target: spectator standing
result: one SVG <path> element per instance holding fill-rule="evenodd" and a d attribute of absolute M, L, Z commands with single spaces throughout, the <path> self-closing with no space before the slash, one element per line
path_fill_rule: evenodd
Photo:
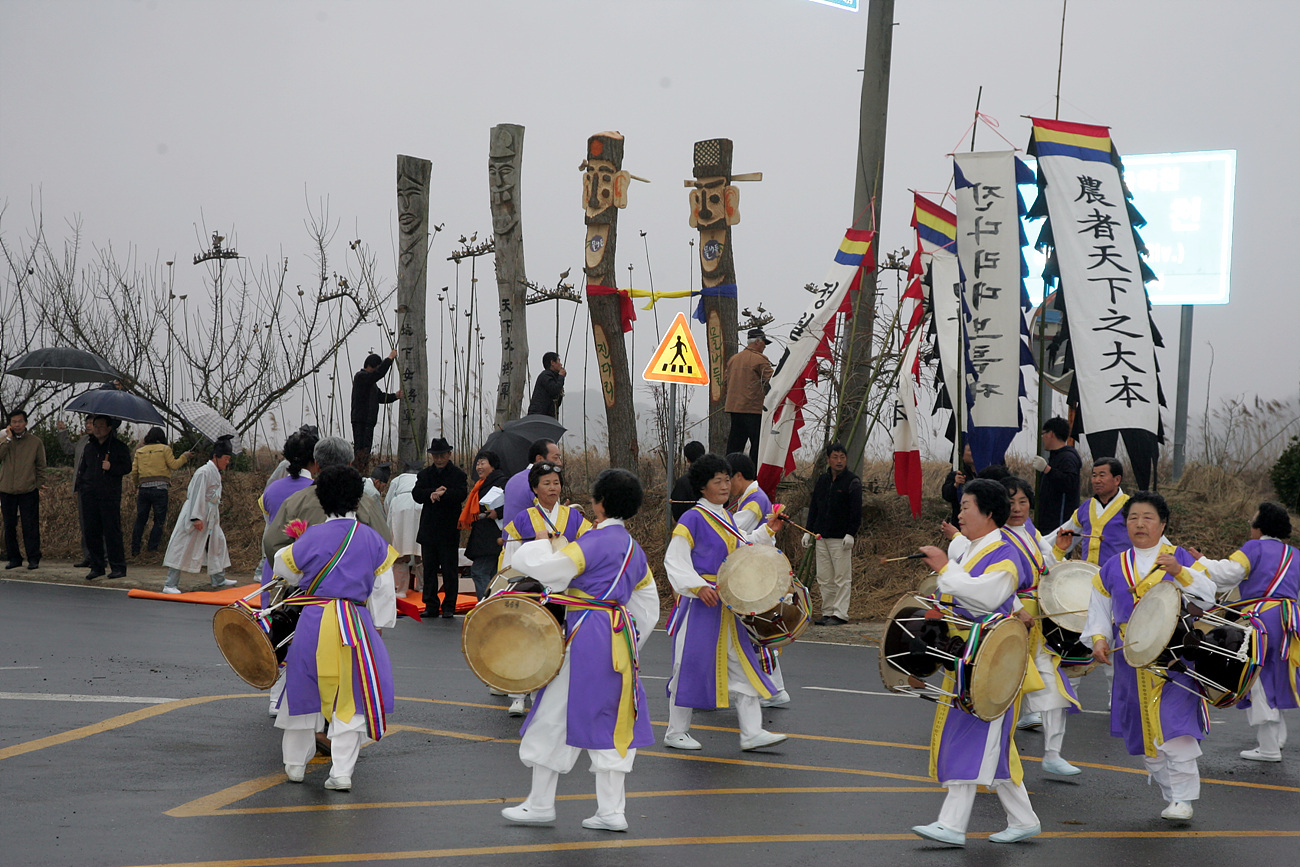
<path fill-rule="evenodd" d="M 486 598 L 488 587 L 496 570 L 502 547 L 502 525 L 498 509 L 489 508 L 487 504 L 499 501 L 508 478 L 499 468 L 500 459 L 495 452 L 483 448 L 475 457 L 476 482 L 469 492 L 459 518 L 459 528 L 470 530 L 465 549 L 465 555 L 472 563 L 470 573 L 478 599 Z"/>
<path fill-rule="evenodd" d="M 542 414 L 558 418 L 558 409 L 563 399 L 565 378 L 567 374 L 559 354 L 555 352 L 548 352 L 543 355 L 542 361 L 543 369 L 537 377 L 528 408 L 528 414 Z"/>
<path fill-rule="evenodd" d="M 73 568 L 85 568 L 91 565 L 90 553 L 86 542 L 87 536 L 84 512 L 82 508 L 78 484 L 75 477 L 76 470 L 80 465 L 86 445 L 93 435 L 92 416 L 86 416 L 83 434 L 74 441 L 68 432 L 66 424 L 61 420 L 56 423 L 56 436 L 64 453 L 71 458 L 74 471 L 73 497 L 76 504 L 81 541 L 82 559 L 74 564 Z"/>
<path fill-rule="evenodd" d="M 361 370 L 354 375 L 351 403 L 351 420 L 354 436 L 355 464 L 363 470 L 368 461 L 373 441 L 374 429 L 378 421 L 379 405 L 393 402 L 402 397 L 402 390 L 391 393 L 382 392 L 377 385 L 387 374 L 398 352 L 394 348 L 384 360 L 375 354 L 368 355 Z"/>
<path fill-rule="evenodd" d="M 131 456 L 127 446 L 116 437 L 117 420 L 105 415 L 93 415 L 92 420 L 92 436 L 87 443 L 77 468 L 74 485 L 78 491 L 85 518 L 85 541 L 90 558 L 90 571 L 84 578 L 89 581 L 104 576 L 108 567 L 108 578 L 126 577 L 126 560 L 121 521 L 122 480 L 131 470 Z"/>
<path fill-rule="evenodd" d="M 950 523 L 955 526 L 958 524 L 958 518 L 964 486 L 966 482 L 976 477 L 970 445 L 968 443 L 963 446 L 962 455 L 962 465 L 961 469 L 949 471 L 942 486 L 941 495 L 944 500 L 950 503 Z"/>
<path fill-rule="evenodd" d="M 230 562 L 226 540 L 220 524 L 220 505 L 222 489 L 221 473 L 228 468 L 234 454 L 229 440 L 220 438 L 213 446 L 210 460 L 196 471 L 188 488 L 187 499 L 178 516 L 163 563 L 168 569 L 163 593 L 180 594 L 179 581 L 182 571 L 197 573 L 206 565 L 213 590 L 236 585 L 235 580 L 224 578 Z"/>
<path fill-rule="evenodd" d="M 528 465 L 510 477 L 504 490 L 505 497 L 502 515 L 503 520 L 508 523 L 520 513 L 534 504 L 534 495 L 529 482 L 529 472 L 532 466 L 539 462 L 544 462 L 557 465 L 561 464 L 562 455 L 559 445 L 552 440 L 543 438 L 535 441 L 529 446 Z"/>
<path fill-rule="evenodd" d="M 670 497 L 670 508 L 674 522 L 679 521 L 684 513 L 694 506 L 697 497 L 689 476 L 689 466 L 706 453 L 705 447 L 699 441 L 691 441 L 684 446 L 683 455 L 687 463 L 687 471 L 675 481 Z"/>
<path fill-rule="evenodd" d="M 1069 426 L 1065 418 L 1053 417 L 1044 424 L 1042 439 L 1043 447 L 1047 452 L 1047 458 L 1035 456 L 1032 463 L 1035 469 L 1043 474 L 1040 487 L 1035 525 L 1046 531 L 1056 528 L 1068 520 L 1080 503 L 1080 480 L 1082 461 L 1076 449 L 1068 444 Z"/>
<path fill-rule="evenodd" d="M 391 464 L 386 462 L 378 465 L 372 470 L 369 476 L 364 480 L 363 495 L 372 499 L 375 505 L 386 513 L 385 500 L 385 495 L 388 489 L 391 477 Z"/>
<path fill-rule="evenodd" d="M 18 526 L 20 518 L 29 571 L 37 569 L 42 555 L 39 522 L 39 496 L 45 480 L 46 456 L 43 440 L 27 431 L 27 415 L 22 409 L 9 412 L 8 424 L 0 433 L 0 509 L 3 515 L 5 547 L 8 560 L 6 569 L 15 569 L 22 565 L 18 540 Z"/>
<path fill-rule="evenodd" d="M 392 543 L 399 556 L 393 565 L 395 592 L 399 598 L 405 598 L 409 590 L 418 590 L 421 585 L 422 565 L 419 546 L 417 542 L 422 506 L 413 500 L 411 493 L 416 483 L 419 464 L 413 463 L 406 467 L 406 471 L 392 479 L 385 497 L 387 519 L 392 529 Z"/>
<path fill-rule="evenodd" d="M 457 526 L 462 505 L 468 494 L 467 475 L 451 461 L 452 448 L 444 437 L 434 437 L 428 449 L 432 463 L 421 470 L 412 493 L 413 500 L 422 504 L 420 529 L 417 540 L 422 546 L 424 569 L 423 600 L 430 617 L 441 608 L 441 616 L 448 619 L 454 617 L 458 591 L 459 535 Z M 440 607 L 437 572 L 441 572 L 443 599 Z"/>
<path fill-rule="evenodd" d="M 747 442 L 749 458 L 757 464 L 764 396 L 774 369 L 762 351 L 771 342 L 760 327 L 748 330 L 746 347 L 727 362 L 724 377 L 726 391 L 725 408 L 730 417 L 731 425 L 726 449 L 727 453 L 745 451 Z"/>
<path fill-rule="evenodd" d="M 152 427 L 145 436 L 144 443 L 136 451 L 133 457 L 131 473 L 131 484 L 137 487 L 137 513 L 132 533 L 131 548 L 132 556 L 139 556 L 145 528 L 152 511 L 153 523 L 148 542 L 148 550 L 153 552 L 159 549 L 168 509 L 171 475 L 173 471 L 185 465 L 192 453 L 188 450 L 178 457 L 174 456 L 172 447 L 166 443 L 165 432 L 159 427 Z"/>
<path fill-rule="evenodd" d="M 828 470 L 816 482 L 809 509 L 808 528 L 812 533 L 805 533 L 801 540 L 804 548 L 812 547 L 815 533 L 817 579 L 822 601 L 822 617 L 817 621 L 818 625 L 847 625 L 852 581 L 851 562 L 854 537 L 860 527 L 862 502 L 861 483 L 857 476 L 847 469 L 847 454 L 844 444 L 837 442 L 827 447 Z"/>

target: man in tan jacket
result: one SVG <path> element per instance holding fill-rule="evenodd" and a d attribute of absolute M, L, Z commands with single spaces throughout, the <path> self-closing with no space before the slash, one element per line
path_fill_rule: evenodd
<path fill-rule="evenodd" d="M 8 558 L 6 569 L 13 569 L 22 565 L 17 531 L 20 515 L 27 558 L 27 568 L 31 570 L 38 568 L 41 555 L 39 524 L 39 494 L 44 482 L 46 456 L 42 439 L 27 431 L 27 416 L 23 410 L 9 412 L 8 425 L 0 431 L 0 510 L 3 514 L 5 547 Z"/>
<path fill-rule="evenodd" d="M 730 417 L 731 423 L 726 452 L 731 453 L 744 451 L 748 442 L 748 454 L 757 465 L 758 448 L 764 397 L 774 368 L 762 351 L 771 342 L 760 327 L 748 330 L 746 347 L 730 359 L 725 368 L 724 381 L 726 390 L 725 409 Z"/>

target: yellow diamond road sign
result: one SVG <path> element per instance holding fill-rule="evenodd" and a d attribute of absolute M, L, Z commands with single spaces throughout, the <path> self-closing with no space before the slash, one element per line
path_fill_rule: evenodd
<path fill-rule="evenodd" d="M 648 381 L 696 385 L 707 385 L 709 381 L 708 370 L 692 337 L 685 314 L 679 312 L 643 374 L 643 379 Z"/>

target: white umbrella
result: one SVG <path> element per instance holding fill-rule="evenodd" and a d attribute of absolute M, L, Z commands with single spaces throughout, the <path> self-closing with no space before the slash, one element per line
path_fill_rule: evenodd
<path fill-rule="evenodd" d="M 244 451 L 241 437 L 232 423 L 213 409 L 204 404 L 194 401 L 181 401 L 176 404 L 176 410 L 190 425 L 206 438 L 214 443 L 222 437 L 230 437 L 232 449 L 236 455 Z"/>

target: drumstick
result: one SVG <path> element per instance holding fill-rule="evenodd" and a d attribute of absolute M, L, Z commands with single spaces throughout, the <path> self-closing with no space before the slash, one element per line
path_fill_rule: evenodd
<path fill-rule="evenodd" d="M 774 508 L 774 514 L 794 528 L 814 537 L 814 539 L 819 540 L 823 538 L 820 534 L 814 533 L 809 529 L 798 524 L 781 514 L 784 507 L 783 504 L 777 504 Z"/>
<path fill-rule="evenodd" d="M 1035 615 L 1033 619 L 1041 619 L 1065 615 L 1069 615 L 1084 614 L 1088 613 L 1088 609 L 1082 610 L 1058 612 L 1054 614 L 1045 614 Z"/>
<path fill-rule="evenodd" d="M 924 559 L 927 555 L 919 551 L 908 555 L 889 558 L 881 558 L 880 562 L 883 564 L 907 560 Z"/>

